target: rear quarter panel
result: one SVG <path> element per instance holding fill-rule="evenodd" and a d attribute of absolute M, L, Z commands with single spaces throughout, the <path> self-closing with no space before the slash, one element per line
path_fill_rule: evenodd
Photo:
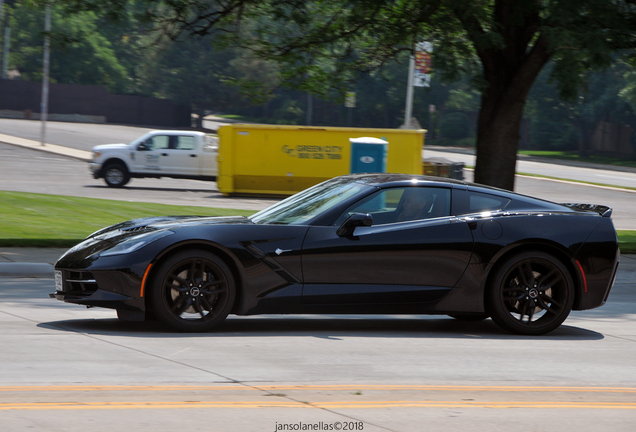
<path fill-rule="evenodd" d="M 510 256 L 528 250 L 540 250 L 551 254 L 562 261 L 570 271 L 575 282 L 577 294 L 574 309 L 585 309 L 598 302 L 598 296 L 603 296 L 606 288 L 609 283 L 617 256 L 617 242 L 611 219 L 592 214 L 562 213 L 532 213 L 512 214 L 503 213 L 491 216 L 474 216 L 470 222 L 475 243 L 474 252 L 467 270 L 456 286 L 455 292 L 439 308 L 463 308 L 467 312 L 485 312 L 484 295 L 498 266 Z M 585 289 L 585 280 L 576 262 L 579 257 L 587 279 L 587 293 Z M 603 291 L 602 295 L 596 292 Z"/>

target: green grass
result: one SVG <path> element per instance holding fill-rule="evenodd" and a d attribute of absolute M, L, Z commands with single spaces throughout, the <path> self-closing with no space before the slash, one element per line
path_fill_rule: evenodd
<path fill-rule="evenodd" d="M 550 176 L 538 174 L 520 172 L 516 172 L 516 175 L 554 180 L 558 180 L 583 184 L 606 187 L 615 189 L 636 190 L 636 187 L 624 186 L 613 185 L 604 183 L 584 181 L 580 180 L 573 180 L 561 177 Z"/>
<path fill-rule="evenodd" d="M 617 230 L 619 245 L 622 254 L 636 254 L 636 231 L 632 230 Z"/>
<path fill-rule="evenodd" d="M 67 247 L 72 246 L 91 233 L 101 228 L 126 220 L 148 216 L 173 215 L 195 215 L 210 216 L 251 215 L 254 211 L 188 206 L 179 206 L 75 197 L 0 191 L 0 246 L 5 247 L 23 246 L 42 247 Z"/>
<path fill-rule="evenodd" d="M 631 160 L 622 158 L 594 155 L 590 155 L 586 157 L 582 157 L 575 151 L 552 151 L 530 150 L 521 150 L 518 154 L 540 157 L 564 160 L 585 162 L 630 167 L 636 167 L 636 160 Z"/>
<path fill-rule="evenodd" d="M 225 216 L 232 215 L 251 215 L 254 211 L 187 206 L 180 206 L 109 200 L 63 196 L 0 191 L 0 247 L 70 247 L 98 229 L 127 220 L 146 216 L 177 215 Z M 621 253 L 636 253 L 636 231 L 626 230 L 618 230 L 618 236 Z"/>

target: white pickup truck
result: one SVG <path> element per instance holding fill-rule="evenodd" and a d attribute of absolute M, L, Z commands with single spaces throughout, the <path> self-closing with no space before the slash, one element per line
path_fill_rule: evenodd
<path fill-rule="evenodd" d="M 191 131 L 152 131 L 127 144 L 114 144 L 98 145 L 93 148 L 93 156 L 90 168 L 95 179 L 103 178 L 109 187 L 123 187 L 131 178 L 152 177 L 156 178 L 165 177 L 207 180 L 216 180 L 217 172 L 218 138 L 201 132 Z"/>

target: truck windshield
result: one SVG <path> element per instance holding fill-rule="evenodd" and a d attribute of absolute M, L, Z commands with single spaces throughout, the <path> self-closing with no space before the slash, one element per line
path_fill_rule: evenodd
<path fill-rule="evenodd" d="M 363 190 L 368 190 L 369 186 L 347 180 L 342 180 L 336 178 L 317 185 L 291 196 L 280 202 L 251 216 L 250 220 L 257 224 L 269 224 L 302 225 L 307 223 L 312 219 L 337 206 Z"/>

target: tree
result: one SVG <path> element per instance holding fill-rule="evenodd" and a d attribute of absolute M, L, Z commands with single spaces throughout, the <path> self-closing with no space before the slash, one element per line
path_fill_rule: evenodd
<path fill-rule="evenodd" d="M 52 49 L 50 77 L 52 82 L 76 84 L 103 85 L 113 91 L 123 91 L 127 84 L 127 73 L 116 57 L 111 44 L 98 30 L 99 20 L 93 12 L 85 12 L 73 15 L 62 15 L 61 8 L 53 6 L 52 11 Z M 12 65 L 18 68 L 25 79 L 32 80 L 42 80 L 44 13 L 31 5 L 29 0 L 15 3 L 12 16 Z"/>
<path fill-rule="evenodd" d="M 513 190 L 516 159 L 522 115 L 529 91 L 542 69 L 551 60 L 555 61 L 551 76 L 558 85 L 562 96 L 572 98 L 583 85 L 589 69 L 606 67 L 613 61 L 612 53 L 621 49 L 633 49 L 636 45 L 636 0 L 317 0 L 313 1 L 297 0 L 172 0 L 168 2 L 139 1 L 145 5 L 144 20 L 157 23 L 176 38 L 181 34 L 200 35 L 211 33 L 226 34 L 226 43 L 241 44 L 252 49 L 261 56 L 282 63 L 280 70 L 284 81 L 298 88 L 319 93 L 335 87 L 343 88 L 362 73 L 377 70 L 404 51 L 410 51 L 416 42 L 425 39 L 435 43 L 434 68 L 448 78 L 458 78 L 462 73 L 473 74 L 473 84 L 481 91 L 477 138 L 475 181 Z M 100 8 L 98 1 L 65 0 L 74 8 Z M 116 14 L 117 7 L 125 8 L 124 0 L 109 2 L 109 13 Z M 243 32 L 241 25 L 250 22 L 250 32 Z"/>
<path fill-rule="evenodd" d="M 369 70 L 380 67 L 404 49 L 410 49 L 417 40 L 427 39 L 435 43 L 434 66 L 450 78 L 456 78 L 459 71 L 474 74 L 473 83 L 481 92 L 477 137 L 475 181 L 513 190 L 516 159 L 523 110 L 530 89 L 544 66 L 553 59 L 552 77 L 559 86 L 562 96 L 572 98 L 584 84 L 588 69 L 608 66 L 613 62 L 612 53 L 618 49 L 634 47 L 636 36 L 636 8 L 632 1 L 569 0 L 551 1 L 525 0 L 504 0 L 482 1 L 467 0 L 407 1 L 401 2 L 361 0 L 344 2 L 269 2 L 270 15 L 276 25 L 268 25 L 277 33 L 267 32 L 265 25 L 257 29 L 262 36 L 255 46 L 260 53 L 287 63 L 286 70 L 290 79 L 317 65 L 307 59 L 327 57 L 336 60 L 316 76 L 326 79 L 335 75 L 349 79 L 355 78 L 354 72 Z"/>
<path fill-rule="evenodd" d="M 552 64 L 548 65 L 538 78 L 529 95 L 525 113 L 531 120 L 531 133 L 532 148 L 540 150 L 578 150 L 581 156 L 586 157 L 590 151 L 591 140 L 595 130 L 601 121 L 617 124 L 636 126 L 635 105 L 630 106 L 629 92 L 630 86 L 630 77 L 633 69 L 622 61 L 617 61 L 609 68 L 589 74 L 585 88 L 576 99 L 562 100 L 549 81 Z"/>

